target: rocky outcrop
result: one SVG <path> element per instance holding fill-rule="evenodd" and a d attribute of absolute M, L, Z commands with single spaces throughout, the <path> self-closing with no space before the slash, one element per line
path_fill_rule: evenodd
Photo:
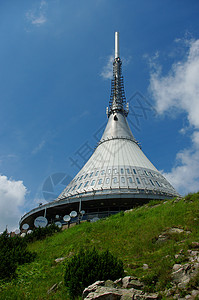
<path fill-rule="evenodd" d="M 178 288 L 185 289 L 192 278 L 198 273 L 199 269 L 199 251 L 188 250 L 188 256 L 189 262 L 184 264 L 176 264 L 173 266 L 172 275 L 173 281 L 177 286 Z"/>
<path fill-rule="evenodd" d="M 127 276 L 114 281 L 114 282 L 110 280 L 104 281 L 98 281 L 88 287 L 83 291 L 83 296 L 82 294 L 83 299 L 88 300 L 100 299 L 101 300 L 128 300 L 133 299 L 138 300 L 152 300 L 159 299 L 159 297 L 157 293 L 146 293 L 140 289 L 144 287 L 144 284 L 137 279 L 139 278 L 128 276 Z"/>
<path fill-rule="evenodd" d="M 158 294 L 159 293 L 146 293 L 144 290 L 144 284 L 136 277 L 128 276 L 119 279 L 114 282 L 110 280 L 104 281 L 98 281 L 88 287 L 84 290 L 82 295 L 83 299 L 88 300 L 93 300 L 97 299 L 104 300 L 150 300 L 161 299 L 161 297 L 166 297 L 166 299 L 180 299 L 178 300 L 187 299 L 199 299 L 199 287 L 194 285 L 190 284 L 191 280 L 198 274 L 199 270 L 199 242 L 192 242 L 191 246 L 192 250 L 185 251 L 181 249 L 178 254 L 174 255 L 177 261 L 183 261 L 186 263 L 177 263 L 173 265 L 171 276 L 172 278 L 171 285 L 172 287 L 170 289 L 162 291 Z M 177 228 L 170 228 L 170 233 L 180 233 L 184 232 L 189 234 L 189 232 L 186 232 L 181 229 Z M 148 269 L 148 265 L 143 265 L 143 268 Z"/>
<path fill-rule="evenodd" d="M 156 243 L 159 243 L 167 241 L 172 235 L 177 234 L 186 233 L 184 234 L 188 234 L 192 233 L 190 231 L 186 231 L 180 228 L 174 227 L 172 228 L 170 228 L 166 230 L 158 236 L 157 241 L 156 239 Z"/>

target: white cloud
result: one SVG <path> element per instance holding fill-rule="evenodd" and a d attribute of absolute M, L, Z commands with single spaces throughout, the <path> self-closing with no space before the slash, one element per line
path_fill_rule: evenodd
<path fill-rule="evenodd" d="M 4 231 L 7 225 L 8 225 L 8 231 L 15 230 L 18 226 L 19 220 L 21 216 L 21 210 L 20 212 L 21 207 L 25 202 L 25 196 L 27 192 L 27 190 L 22 181 L 17 181 L 10 179 L 9 180 L 6 176 L 0 175 L 0 232 Z"/>
<path fill-rule="evenodd" d="M 41 150 L 43 150 L 41 149 L 45 146 L 46 142 L 45 140 L 42 140 L 39 145 L 35 147 L 32 151 L 33 156 L 34 155 L 36 154 Z"/>
<path fill-rule="evenodd" d="M 44 0 L 42 0 L 40 3 L 39 7 L 37 7 L 28 11 L 26 14 L 26 17 L 29 22 L 33 25 L 40 26 L 44 24 L 47 20 L 46 16 L 47 2 Z"/>
<path fill-rule="evenodd" d="M 105 79 L 112 79 L 113 73 L 113 57 L 115 56 L 111 55 L 108 58 L 106 65 L 104 66 L 100 75 L 101 76 Z"/>
<path fill-rule="evenodd" d="M 190 137 L 192 142 L 192 145 L 190 149 L 186 149 L 186 147 L 176 155 L 176 164 L 169 173 L 164 174 L 177 190 L 184 194 L 185 193 L 199 191 L 199 134 L 199 87 L 199 40 L 189 40 L 188 50 L 183 60 L 173 64 L 169 73 L 165 76 L 163 76 L 161 71 L 162 69 L 160 65 L 153 65 L 154 68 L 150 75 L 150 90 L 155 101 L 156 105 L 156 109 L 159 114 L 162 114 L 166 112 L 172 113 L 173 111 L 178 112 L 184 111 L 187 116 L 189 128 L 192 128 L 192 133 Z M 187 134 L 187 127 L 180 130 L 182 134 Z"/>

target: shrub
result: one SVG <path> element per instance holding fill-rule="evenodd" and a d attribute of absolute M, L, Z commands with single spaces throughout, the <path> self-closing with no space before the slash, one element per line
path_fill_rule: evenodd
<path fill-rule="evenodd" d="M 60 228 L 54 224 L 51 225 L 43 228 L 39 227 L 40 228 L 35 228 L 32 232 L 32 233 L 26 235 L 24 238 L 27 242 L 33 242 L 37 240 L 41 240 L 47 237 L 47 236 L 51 236 L 53 233 L 58 232 L 62 229 Z"/>
<path fill-rule="evenodd" d="M 89 250 L 84 250 L 82 249 L 66 263 L 64 276 L 65 284 L 68 288 L 71 298 L 81 295 L 84 288 L 98 280 L 108 280 L 106 279 L 114 280 L 123 276 L 124 274 L 123 264 L 122 261 L 113 256 L 109 251 L 100 252 L 102 253 L 97 252 L 95 248 Z"/>
<path fill-rule="evenodd" d="M 31 252 L 27 251 L 27 244 L 25 240 L 19 236 L 11 237 L 8 234 L 6 230 L 0 237 L 0 279 L 8 279 L 14 276 L 18 264 L 23 264 L 27 262 L 31 262 L 35 258 L 36 254 Z"/>

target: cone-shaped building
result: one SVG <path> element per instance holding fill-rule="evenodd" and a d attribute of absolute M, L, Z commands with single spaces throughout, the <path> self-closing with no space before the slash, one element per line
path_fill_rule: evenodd
<path fill-rule="evenodd" d="M 152 199 L 168 199 L 179 195 L 171 185 L 161 174 L 148 159 L 141 150 L 139 145 L 132 133 L 127 122 L 128 106 L 125 99 L 123 79 L 121 70 L 122 64 L 119 54 L 119 35 L 116 31 L 115 36 L 115 58 L 113 62 L 113 75 L 109 107 L 107 109 L 108 122 L 101 139 L 93 154 L 84 166 L 56 200 L 33 210 L 24 216 L 21 220 L 21 224 L 27 222 L 31 225 L 35 217 L 41 215 L 43 210 L 48 219 L 54 219 L 56 215 L 63 216 L 70 213 L 73 210 L 79 211 L 82 209 L 86 212 L 85 218 L 90 219 L 95 216 L 99 217 L 122 210 L 131 208 L 136 205 L 142 204 Z"/>

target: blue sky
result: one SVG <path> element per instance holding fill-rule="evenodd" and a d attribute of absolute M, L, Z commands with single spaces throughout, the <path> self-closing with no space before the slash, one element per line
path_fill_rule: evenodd
<path fill-rule="evenodd" d="M 138 115 L 136 119 L 131 112 L 128 119 L 134 135 L 141 144 L 144 152 L 156 167 L 164 173 L 167 178 L 181 194 L 198 190 L 199 144 L 199 21 L 199 4 L 197 0 L 162 0 L 140 0 L 110 1 L 100 0 L 75 1 L 53 0 L 39 0 L 19 1 L 9 0 L 0 2 L 0 121 L 0 231 L 4 229 L 7 224 L 10 229 L 15 228 L 21 215 L 45 200 L 43 193 L 45 181 L 54 174 L 62 173 L 66 181 L 80 170 L 70 162 L 75 158 L 81 166 L 84 162 L 79 153 L 86 145 L 93 149 L 97 143 L 96 134 L 100 137 L 101 129 L 107 120 L 105 110 L 109 103 L 111 65 L 114 49 L 114 31 L 120 31 L 120 50 L 123 66 L 126 97 L 130 104 L 130 112 L 134 111 Z M 147 109 L 146 116 L 139 106 L 142 102 Z M 65 186 L 60 185 L 55 187 L 55 194 Z"/>

